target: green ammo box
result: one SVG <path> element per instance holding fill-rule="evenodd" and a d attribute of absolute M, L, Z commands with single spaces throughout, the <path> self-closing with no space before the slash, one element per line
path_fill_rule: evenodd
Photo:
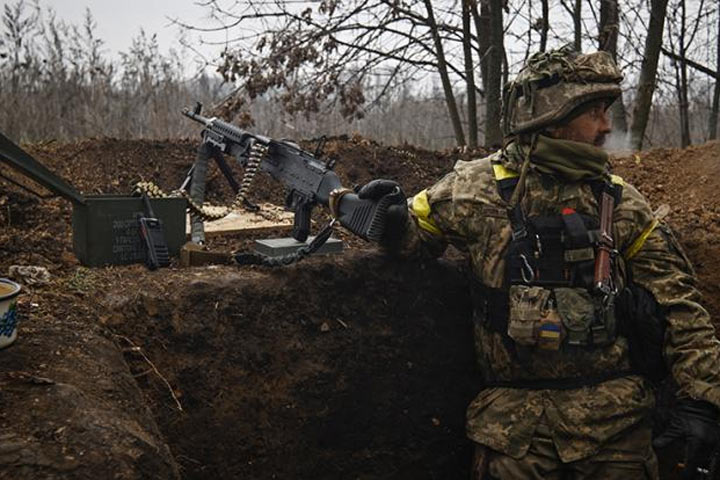
<path fill-rule="evenodd" d="M 145 259 L 145 250 L 140 236 L 138 216 L 146 216 L 142 198 L 117 195 L 99 195 L 85 197 L 71 185 L 56 175 L 10 140 L 0 133 L 0 162 L 4 163 L 50 191 L 71 201 L 73 205 L 72 225 L 73 229 L 73 249 L 80 262 L 87 266 L 97 266 L 117 264 L 142 263 Z M 153 214 L 162 221 L 166 241 L 170 255 L 177 255 L 186 238 L 186 200 L 182 198 L 151 199 Z M 17 184 L 21 187 L 44 198 L 43 196 L 25 186 Z"/>
<path fill-rule="evenodd" d="M 142 263 L 145 258 L 145 249 L 140 237 L 138 217 L 145 216 L 143 200 L 139 197 L 132 197 L 116 195 L 85 196 L 85 204 L 74 203 L 72 218 L 73 240 L 73 250 L 80 262 L 87 266 L 97 266 L 119 264 Z M 153 212 L 162 222 L 168 249 L 171 256 L 177 255 L 186 240 L 186 209 L 187 203 L 185 198 L 151 198 Z"/>

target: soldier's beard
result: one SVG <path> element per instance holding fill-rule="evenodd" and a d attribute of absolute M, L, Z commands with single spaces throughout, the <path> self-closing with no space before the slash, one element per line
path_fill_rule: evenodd
<path fill-rule="evenodd" d="M 605 144 L 606 138 L 606 134 L 598 134 L 595 139 L 593 143 L 593 145 L 597 147 L 601 147 Z"/>

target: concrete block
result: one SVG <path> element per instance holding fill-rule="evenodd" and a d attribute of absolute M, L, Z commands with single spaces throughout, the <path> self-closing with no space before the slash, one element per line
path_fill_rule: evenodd
<path fill-rule="evenodd" d="M 316 237 L 309 236 L 306 243 L 299 242 L 291 237 L 271 239 L 255 240 L 254 250 L 258 253 L 272 257 L 276 257 L 291 254 L 295 252 L 300 248 L 310 243 Z M 323 254 L 334 254 L 343 252 L 343 244 L 342 240 L 331 237 L 312 255 Z"/>

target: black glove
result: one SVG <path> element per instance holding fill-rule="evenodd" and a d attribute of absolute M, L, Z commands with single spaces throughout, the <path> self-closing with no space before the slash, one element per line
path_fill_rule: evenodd
<path fill-rule="evenodd" d="M 655 448 L 664 448 L 679 439 L 684 441 L 686 449 L 685 456 L 685 466 L 681 473 L 681 478 L 685 480 L 697 480 L 710 478 L 713 454 L 720 443 L 720 426 L 718 422 L 719 409 L 708 402 L 696 400 L 684 400 L 679 402 L 666 430 L 652 442 Z"/>
<path fill-rule="evenodd" d="M 406 197 L 397 182 L 383 179 L 375 179 L 363 186 L 358 192 L 359 199 L 366 199 L 378 201 L 388 195 L 392 195 L 393 203 L 387 209 L 384 219 L 383 233 L 380 242 L 383 245 L 391 248 L 398 245 L 404 234 L 407 225 L 408 213 Z"/>

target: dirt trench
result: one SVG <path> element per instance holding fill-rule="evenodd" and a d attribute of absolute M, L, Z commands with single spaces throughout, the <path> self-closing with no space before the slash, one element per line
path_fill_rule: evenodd
<path fill-rule="evenodd" d="M 172 386 L 182 412 L 163 383 L 150 373 L 137 380 L 186 478 L 441 479 L 467 478 L 471 452 L 464 433 L 464 409 L 478 389 L 470 335 L 469 305 L 463 276 L 454 265 L 443 263 L 418 264 L 393 262 L 374 253 L 360 252 L 333 258 L 319 258 L 282 270 L 222 268 L 164 275 L 162 289 L 149 276 L 147 289 L 139 295 L 110 292 L 102 302 L 116 313 L 103 320 L 109 328 L 130 338 L 145 351 Z M 145 360 L 130 355 L 128 359 L 135 374 L 148 370 Z"/>

